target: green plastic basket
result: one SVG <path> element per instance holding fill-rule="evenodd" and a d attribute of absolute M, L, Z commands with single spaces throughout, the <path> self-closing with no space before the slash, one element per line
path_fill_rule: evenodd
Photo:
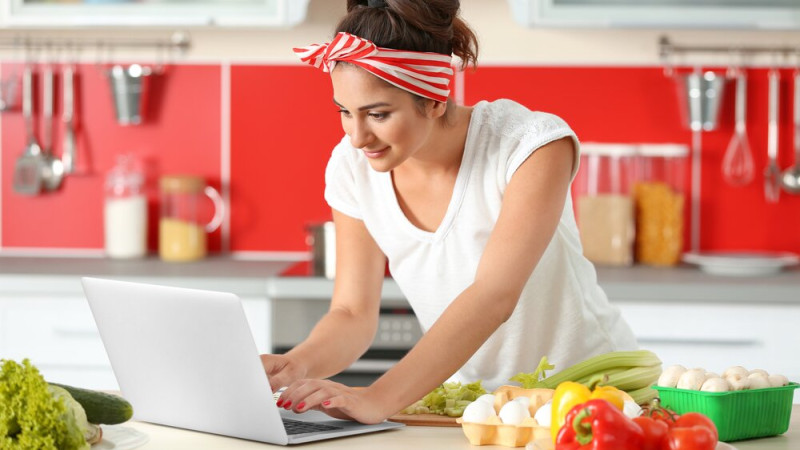
<path fill-rule="evenodd" d="M 791 414 L 794 390 L 800 386 L 794 382 L 781 387 L 723 392 L 706 392 L 657 386 L 652 387 L 658 391 L 661 405 L 680 414 L 691 412 L 699 412 L 709 417 L 717 427 L 720 441 L 732 441 L 784 434 L 788 430 Z"/>

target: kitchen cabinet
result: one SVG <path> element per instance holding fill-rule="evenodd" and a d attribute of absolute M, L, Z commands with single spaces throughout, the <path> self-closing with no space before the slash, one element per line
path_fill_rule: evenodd
<path fill-rule="evenodd" d="M 527 27 L 539 27 L 652 28 L 744 29 L 793 30 L 800 28 L 800 4 L 784 0 L 694 0 L 690 2 L 681 0 L 509 0 L 514 20 Z"/>
<path fill-rule="evenodd" d="M 616 302 L 626 320 L 632 327 L 641 347 L 655 352 L 662 360 L 664 367 L 675 364 L 680 364 L 688 368 L 699 367 L 720 374 L 731 365 L 742 365 L 749 369 L 762 368 L 771 373 L 785 374 L 792 381 L 800 380 L 800 358 L 792 357 L 800 346 L 800 335 L 795 331 L 800 321 L 800 305 L 790 305 L 758 304 L 757 300 L 750 304 L 698 303 L 669 299 L 662 303 L 644 302 Z"/>
<path fill-rule="evenodd" d="M 7 0 L 0 3 L 0 26 L 9 28 L 36 27 L 98 27 L 127 26 L 148 27 L 171 26 L 191 27 L 198 26 L 223 26 L 288 27 L 302 22 L 305 18 L 309 0 L 241 0 L 234 2 L 227 0 L 89 0 L 65 2 L 52 2 L 40 0 Z"/>

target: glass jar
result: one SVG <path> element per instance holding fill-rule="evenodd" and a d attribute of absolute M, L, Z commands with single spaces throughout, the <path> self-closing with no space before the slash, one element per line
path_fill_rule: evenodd
<path fill-rule="evenodd" d="M 615 144 L 583 143 L 581 147 L 581 167 L 576 177 L 573 190 L 577 201 L 576 214 L 584 255 L 592 262 L 603 265 L 626 266 L 633 264 L 634 220 L 633 202 L 630 192 L 633 180 L 636 149 L 635 145 Z"/>
<path fill-rule="evenodd" d="M 180 262 L 197 260 L 205 257 L 207 253 L 207 234 L 216 230 L 222 222 L 224 211 L 224 204 L 218 191 L 209 185 L 200 177 L 187 175 L 163 176 L 160 181 L 159 255 L 163 261 Z M 206 196 L 212 200 L 214 208 L 213 218 L 207 224 L 203 219 L 203 208 Z"/>
<path fill-rule="evenodd" d="M 136 258 L 145 256 L 147 249 L 147 203 L 144 187 L 145 177 L 140 163 L 132 155 L 122 155 L 118 157 L 116 165 L 107 173 L 105 186 L 104 223 L 105 253 L 112 258 Z"/>
<path fill-rule="evenodd" d="M 636 181 L 633 191 L 636 210 L 636 230 L 635 253 L 637 262 L 650 265 L 663 266 L 673 266 L 680 262 L 683 249 L 685 192 L 688 155 L 688 147 L 680 144 L 644 144 L 639 146 L 639 156 L 637 160 Z"/>

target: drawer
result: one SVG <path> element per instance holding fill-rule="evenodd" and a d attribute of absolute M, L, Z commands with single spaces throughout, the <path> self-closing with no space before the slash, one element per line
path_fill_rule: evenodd
<path fill-rule="evenodd" d="M 3 349 L 5 357 L 17 360 L 28 358 L 38 367 L 83 367 L 110 368 L 110 364 L 86 299 L 80 298 L 34 298 L 3 302 L 0 308 L 4 309 L 5 328 L 3 334 Z"/>
<path fill-rule="evenodd" d="M 800 347 L 800 333 L 794 332 L 800 322 L 800 306 L 778 305 L 754 305 L 704 304 L 676 302 L 666 304 L 619 302 L 617 304 L 639 340 L 640 347 L 654 351 L 662 360 L 665 367 L 674 364 L 679 364 L 689 367 L 702 367 L 710 371 L 720 373 L 731 365 L 742 365 L 749 369 L 762 368 L 772 373 L 782 373 L 794 381 L 800 381 L 800 359 L 791 357 Z"/>

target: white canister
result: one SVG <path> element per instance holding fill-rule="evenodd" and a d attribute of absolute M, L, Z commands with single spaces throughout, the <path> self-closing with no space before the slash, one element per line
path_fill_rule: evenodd
<path fill-rule="evenodd" d="M 110 258 L 137 258 L 144 257 L 147 252 L 147 200 L 144 190 L 144 175 L 140 165 L 131 155 L 123 155 L 118 158 L 117 165 L 108 172 L 106 180 L 106 190 L 104 212 L 105 252 Z"/>

